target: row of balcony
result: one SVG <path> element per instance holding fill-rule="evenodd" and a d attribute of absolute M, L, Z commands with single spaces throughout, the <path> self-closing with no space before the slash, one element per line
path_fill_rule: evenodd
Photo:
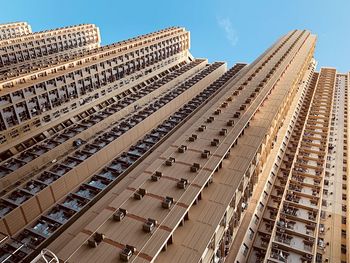
<path fill-rule="evenodd" d="M 47 218 L 53 219 L 58 216 L 56 222 L 61 225 L 57 229 L 55 224 L 48 230 L 52 232 L 44 232 L 51 235 L 55 232 L 63 228 L 65 223 L 69 221 L 69 216 L 75 214 L 83 209 L 91 201 L 95 202 L 97 196 L 102 196 L 102 192 L 119 181 L 137 161 L 150 151 L 164 137 L 181 123 L 207 100 L 212 95 L 221 88 L 217 81 L 211 85 L 186 104 L 178 111 L 139 141 L 96 174 L 89 180 L 81 185 L 76 192 L 70 193 L 62 203 L 56 205 L 47 215 L 43 215 L 38 221 L 19 234 L 15 240 L 12 240 L 0 248 L 0 251 L 9 256 L 18 257 L 18 254 L 11 254 L 14 243 L 19 241 L 26 248 L 37 248 L 46 238 L 38 240 L 34 243 L 30 240 L 23 237 L 23 233 L 32 233 L 34 227 L 43 222 Z M 203 77 L 223 63 L 216 63 L 200 73 Z M 86 157 L 85 148 L 82 155 L 76 152 L 78 159 Z M 28 253 L 21 249 L 26 256 L 35 250 L 32 250 Z M 182 84 L 182 89 L 188 88 L 188 85 Z M 129 127 L 128 123 L 124 122 L 124 127 Z M 61 207 L 63 207 L 68 210 L 60 211 Z M 174 91 L 174 97 L 178 91 Z M 149 106 L 154 108 L 154 104 Z M 68 212 L 69 210 L 74 212 Z"/>
<path fill-rule="evenodd" d="M 273 238 L 270 258 L 280 262 L 287 262 L 298 259 L 302 262 L 313 262 L 315 255 L 315 248 L 318 244 L 317 240 L 319 216 L 319 212 L 321 208 L 322 190 L 322 183 L 324 171 L 325 156 L 327 149 L 327 135 L 329 128 L 329 119 L 332 101 L 332 86 L 327 87 L 319 79 L 305 124 L 304 131 L 301 138 L 300 149 L 311 149 L 314 154 L 323 157 L 316 160 L 309 157 L 308 153 L 303 151 L 297 155 L 294 161 L 292 173 L 289 176 L 286 189 L 283 197 L 281 210 L 275 226 L 276 231 Z M 322 70 L 320 76 L 325 74 Z"/>
<path fill-rule="evenodd" d="M 161 108 L 169 102 L 191 87 L 193 85 L 223 64 L 221 63 L 214 63 L 203 70 L 198 74 L 181 85 L 172 90 L 167 94 L 162 97 L 133 115 L 129 117 L 121 119 L 118 123 L 114 124 L 114 126 L 111 130 L 100 135 L 90 143 L 85 145 L 82 151 L 90 156 L 96 153 L 108 144 L 119 137 L 133 127 L 153 113 Z M 75 162 L 75 166 L 72 167 L 72 163 L 69 158 L 64 159 L 64 160 L 43 172 L 36 179 L 48 185 L 62 176 L 79 164 L 81 161 L 79 160 Z M 30 198 L 28 195 L 27 198 L 22 198 L 15 203 L 23 204 L 23 202 Z M 3 216 L 10 211 L 5 207 L 0 213 Z M 83 125 L 73 127 L 74 128 L 78 127 L 82 130 L 87 129 L 87 127 Z M 182 118 L 174 116 L 174 120 Z M 12 192 L 6 196 L 12 196 Z M 5 201 L 9 198 L 4 197 Z"/>
<path fill-rule="evenodd" d="M 281 162 L 277 171 L 272 173 L 276 176 L 272 184 L 272 187 L 267 200 L 267 205 L 263 212 L 263 216 L 258 226 L 258 231 L 253 243 L 253 249 L 248 259 L 248 262 L 263 262 L 265 258 L 267 249 L 271 240 L 271 234 L 276 223 L 276 217 L 282 201 L 282 197 L 286 187 L 287 179 L 291 171 L 292 166 L 297 150 L 298 143 L 303 134 L 302 133 L 303 126 L 306 119 L 308 110 L 311 104 L 312 95 L 315 89 L 318 75 L 314 73 L 309 84 L 307 89 L 302 94 L 303 100 L 299 107 L 299 113 L 293 117 L 292 122 L 294 125 L 288 135 L 289 139 L 287 144 L 284 143 L 285 149 L 282 156 L 280 158 Z M 287 228 L 296 227 L 296 221 L 290 220 L 285 220 L 277 223 Z M 288 210 L 286 208 L 286 212 L 294 213 L 294 209 Z"/>
<path fill-rule="evenodd" d="M 68 127 L 52 138 L 47 139 L 42 142 L 27 149 L 18 155 L 4 162 L 0 166 L 0 178 L 10 174 L 17 169 L 35 159 L 41 155 L 56 147 L 85 130 L 95 125 L 105 118 L 119 111 L 157 89 L 168 82 L 169 82 L 185 72 L 190 70 L 202 62 L 204 60 L 197 60 L 187 65 L 186 65 L 162 78 L 151 85 L 144 87 L 129 95 L 109 105 L 101 111 L 90 114 L 70 127 Z"/>

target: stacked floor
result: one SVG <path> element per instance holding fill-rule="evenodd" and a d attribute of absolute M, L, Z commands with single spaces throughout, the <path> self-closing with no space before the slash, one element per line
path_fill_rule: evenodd
<path fill-rule="evenodd" d="M 206 59 L 194 58 L 189 51 L 190 43 L 189 32 L 179 27 L 174 27 L 105 46 L 100 46 L 99 28 L 89 24 L 32 33 L 30 26 L 22 22 L 0 25 L 0 146 L 0 262 L 44 262 L 44 257 L 57 262 L 196 262 L 343 262 L 350 256 L 346 246 L 349 224 L 346 215 L 347 201 L 347 95 L 349 75 L 337 73 L 336 69 L 324 68 L 315 73 L 316 63 L 313 57 L 316 37 L 306 30 L 293 30 L 279 39 L 251 64 L 237 63 L 228 71 L 224 62 L 209 63 Z"/>

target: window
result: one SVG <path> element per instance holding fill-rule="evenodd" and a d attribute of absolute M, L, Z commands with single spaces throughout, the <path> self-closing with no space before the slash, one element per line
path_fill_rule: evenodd
<path fill-rule="evenodd" d="M 264 206 L 261 201 L 259 204 L 258 210 L 259 209 L 261 212 L 263 210 Z"/>
<path fill-rule="evenodd" d="M 264 197 L 264 199 L 266 199 L 268 195 L 266 191 L 264 191 L 264 195 L 263 193 Z"/>
<path fill-rule="evenodd" d="M 256 215 L 254 215 L 254 223 L 257 224 L 258 224 L 259 220 L 259 217 Z M 346 222 L 346 219 L 345 220 Z"/>
<path fill-rule="evenodd" d="M 249 249 L 249 247 L 244 243 L 243 242 L 242 251 L 243 255 L 246 257 L 248 253 Z"/>
<path fill-rule="evenodd" d="M 342 205 L 342 211 L 345 212 L 347 211 L 347 206 L 346 205 Z"/>
<path fill-rule="evenodd" d="M 254 231 L 250 228 L 249 229 L 249 239 L 252 240 L 253 240 L 254 235 Z"/>
<path fill-rule="evenodd" d="M 346 238 L 346 230 L 341 230 L 341 233 L 342 237 Z"/>
<path fill-rule="evenodd" d="M 341 246 L 341 250 L 342 254 L 346 254 L 347 248 L 346 250 L 346 245 L 342 244 Z"/>

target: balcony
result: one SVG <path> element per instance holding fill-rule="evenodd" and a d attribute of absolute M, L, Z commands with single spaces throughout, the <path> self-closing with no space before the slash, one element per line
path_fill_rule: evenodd
<path fill-rule="evenodd" d="M 119 174 L 123 173 L 123 172 L 129 167 L 127 166 L 123 163 L 119 162 L 118 160 L 114 160 L 108 167 L 110 169 L 118 173 Z"/>
<path fill-rule="evenodd" d="M 104 140 L 100 138 L 98 138 L 94 140 L 91 144 L 91 145 L 95 146 L 100 149 L 106 146 L 109 142 L 109 141 Z"/>
<path fill-rule="evenodd" d="M 3 262 L 18 262 L 23 260 L 31 251 L 31 249 L 29 249 L 20 242 L 19 242 L 15 240 L 11 240 L 9 243 L 0 248 L 0 261 Z"/>
<path fill-rule="evenodd" d="M 3 177 L 12 172 L 13 171 L 4 167 L 0 166 L 0 178 Z"/>
<path fill-rule="evenodd" d="M 34 248 L 40 245 L 45 239 L 43 236 L 32 231 L 26 229 L 21 233 L 20 233 L 16 240 L 22 244 L 26 244 L 26 246 L 30 248 Z"/>
<path fill-rule="evenodd" d="M 40 182 L 35 180 L 32 180 L 28 182 L 21 188 L 25 191 L 33 195 L 36 193 L 37 193 L 46 187 L 46 185 Z"/>
<path fill-rule="evenodd" d="M 280 262 L 287 262 L 285 263 L 289 262 L 288 258 L 290 254 L 290 253 L 285 251 L 281 249 L 275 248 L 274 247 L 271 251 L 271 255 L 270 256 L 271 258 L 276 260 Z"/>
<path fill-rule="evenodd" d="M 1 167 L 5 169 L 3 170 L 7 170 L 14 171 L 18 169 L 27 163 L 24 163 L 26 162 L 16 159 L 13 158 L 8 161 L 2 164 Z"/>
<path fill-rule="evenodd" d="M 99 177 L 101 177 L 107 179 L 109 181 L 114 181 L 117 177 L 118 179 L 119 174 L 118 172 L 111 170 L 107 169 L 109 168 L 104 168 L 101 172 L 96 175 Z"/>
<path fill-rule="evenodd" d="M 42 173 L 37 179 L 38 181 L 43 183 L 47 185 L 50 185 L 51 183 L 61 177 L 57 174 L 54 174 L 50 172 L 45 171 L 45 172 Z"/>
<path fill-rule="evenodd" d="M 0 200 L 0 218 L 2 218 L 3 217 L 17 207 L 16 206 L 16 205 L 12 203 L 10 203 L 4 200 Z"/>
<path fill-rule="evenodd" d="M 64 143 L 66 141 L 70 138 L 72 138 L 63 134 L 62 134 L 60 135 L 59 135 L 53 138 L 54 141 L 60 144 Z"/>
<path fill-rule="evenodd" d="M 73 158 L 77 159 L 81 161 L 83 161 L 90 157 L 93 154 L 91 154 L 87 152 L 80 151 L 76 151 L 73 155 Z"/>
<path fill-rule="evenodd" d="M 66 223 L 69 219 L 71 217 L 74 215 L 75 211 L 71 210 L 68 209 L 62 206 L 57 206 L 53 208 L 45 217 L 49 218 L 49 219 L 59 223 L 59 224 L 63 224 Z"/>
<path fill-rule="evenodd" d="M 71 170 L 71 168 L 67 166 L 59 164 L 56 165 L 49 170 L 49 172 L 50 172 L 57 175 L 61 176 L 65 174 L 69 171 Z"/>
<path fill-rule="evenodd" d="M 100 148 L 97 147 L 97 146 L 89 144 L 87 144 L 83 149 L 82 151 L 86 153 L 91 155 L 97 152 Z"/>
<path fill-rule="evenodd" d="M 75 130 L 76 129 L 72 127 L 67 129 L 62 133 L 62 135 L 67 137 L 70 138 L 71 138 L 77 135 L 79 132 Z"/>
<path fill-rule="evenodd" d="M 4 199 L 18 206 L 27 200 L 32 197 L 32 195 L 28 193 L 21 190 L 16 190 L 12 192 L 8 196 L 4 197 Z"/>
<path fill-rule="evenodd" d="M 77 195 L 85 199 L 92 200 L 100 191 L 100 190 L 95 188 L 88 185 L 83 184 L 78 190 L 78 191 L 73 194 L 76 195 Z"/>
<path fill-rule="evenodd" d="M 127 167 L 131 166 L 132 164 L 136 162 L 139 157 L 138 156 L 128 155 L 127 153 L 123 153 L 120 157 L 117 158 L 117 161 L 123 164 Z"/>
<path fill-rule="evenodd" d="M 104 189 L 110 182 L 111 181 L 104 178 L 101 178 L 97 176 L 94 176 L 87 184 L 92 187 L 96 188 L 100 190 Z"/>
<path fill-rule="evenodd" d="M 65 166 L 70 167 L 68 168 L 73 168 L 79 165 L 82 161 L 80 159 L 69 157 L 68 157 L 61 163 Z"/>
<path fill-rule="evenodd" d="M 40 145 L 36 145 L 38 146 L 35 146 L 29 149 L 28 152 L 28 153 L 38 156 L 40 156 L 48 151 L 48 148 L 43 147 Z"/>
<path fill-rule="evenodd" d="M 135 159 L 135 161 L 141 157 L 147 150 L 148 149 L 142 148 L 144 149 L 137 148 L 134 146 L 132 146 L 127 153 L 127 155 L 133 157 L 131 158 Z"/>
<path fill-rule="evenodd" d="M 49 219 L 42 218 L 37 221 L 37 222 L 30 230 L 35 232 L 42 236 L 47 237 L 51 236 L 60 226 L 62 224 L 60 224 Z"/>
<path fill-rule="evenodd" d="M 23 162 L 28 163 L 38 157 L 36 156 L 38 155 L 35 155 L 29 152 L 25 151 L 21 153 L 18 157 L 18 159 L 22 160 Z"/>
<path fill-rule="evenodd" d="M 88 200 L 84 198 L 76 196 L 70 195 L 69 195 L 62 204 L 62 206 L 64 206 L 69 209 L 71 209 L 78 212 L 79 211 L 88 203 Z"/>

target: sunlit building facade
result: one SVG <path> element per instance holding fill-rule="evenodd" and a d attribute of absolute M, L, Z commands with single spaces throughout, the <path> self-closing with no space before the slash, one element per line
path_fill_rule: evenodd
<path fill-rule="evenodd" d="M 190 52 L 190 32 L 180 27 L 173 27 L 101 47 L 98 26 L 86 24 L 33 33 L 27 23 L 0 24 L 0 262 L 44 262 L 45 257 L 53 262 L 254 262 L 349 262 L 348 242 L 349 219 L 346 215 L 349 199 L 347 172 L 347 116 L 349 74 L 343 74 L 332 68 L 323 68 L 317 73 L 314 55 L 316 36 L 305 30 L 293 30 L 282 37 L 250 64 L 238 63 L 228 70 L 225 62 L 209 63 L 207 59 L 193 57 Z"/>

